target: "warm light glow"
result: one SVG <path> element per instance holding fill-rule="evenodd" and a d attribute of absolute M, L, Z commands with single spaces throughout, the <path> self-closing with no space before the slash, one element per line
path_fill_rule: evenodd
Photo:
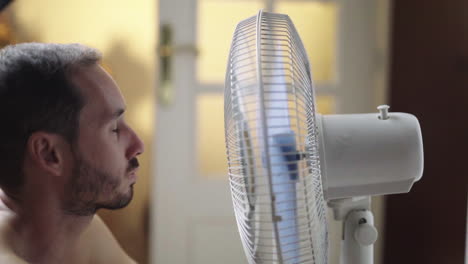
<path fill-rule="evenodd" d="M 212 0 L 199 0 L 197 16 L 198 21 L 197 28 L 197 46 L 200 52 L 197 62 L 197 79 L 202 83 L 224 83 L 225 74 L 229 51 L 232 38 L 236 25 L 243 19 L 256 15 L 263 6 L 263 1 L 234 1 Z"/>
<path fill-rule="evenodd" d="M 316 111 L 321 114 L 334 114 L 336 111 L 336 101 L 334 96 L 317 96 L 316 99 Z"/>
<path fill-rule="evenodd" d="M 204 94 L 197 97 L 196 107 L 197 111 L 196 126 L 198 161 L 199 172 L 202 176 L 211 178 L 216 177 L 221 177 L 225 178 L 227 174 L 227 164 L 225 147 L 224 128 L 224 96 L 221 94 Z"/>
<path fill-rule="evenodd" d="M 295 26 L 305 46 L 312 68 L 312 74 L 315 82 L 329 82 L 334 80 L 335 76 L 335 70 L 337 23 L 337 7 L 335 3 L 327 3 L 312 1 L 278 1 L 274 12 L 283 13 L 289 15 Z"/>
<path fill-rule="evenodd" d="M 142 97 L 140 103 L 134 105 L 133 108 L 134 108 L 130 115 L 129 119 L 133 121 L 133 123 L 138 129 L 139 135 L 145 138 L 150 138 L 154 136 L 154 123 L 155 125 L 154 119 L 155 115 L 154 112 L 155 106 L 155 102 L 154 97 L 150 96 Z"/>
<path fill-rule="evenodd" d="M 15 17 L 15 23 L 20 27 L 27 30 L 28 37 L 35 41 L 64 43 L 77 42 L 89 45 L 99 49 L 105 54 L 116 42 L 126 47 L 144 62 L 150 65 L 154 64 L 153 57 L 148 55 L 154 54 L 154 47 L 156 40 L 155 32 L 156 28 L 155 21 L 156 10 L 148 7 L 156 4 L 151 0 L 138 0 L 129 2 L 128 0 L 82 0 L 78 1 L 46 0 L 36 1 L 30 0 L 15 1 L 13 5 Z"/>
<path fill-rule="evenodd" d="M 264 1 L 233 1 L 211 0 L 199 0 L 198 11 L 197 46 L 200 52 L 197 62 L 197 78 L 202 83 L 224 83 L 226 63 L 233 32 L 237 23 L 244 19 L 257 14 L 259 9 L 264 8 Z M 335 3 L 328 3 L 300 1 L 278 1 L 275 7 L 275 12 L 288 14 L 297 28 L 311 61 L 314 81 L 319 82 L 329 82 L 334 80 L 336 48 L 337 7 Z"/>
<path fill-rule="evenodd" d="M 54 0 L 26 1 L 15 1 L 12 5 L 15 16 L 15 24 L 25 40 L 32 41 L 62 43 L 82 43 L 98 49 L 104 54 L 104 66 L 116 79 L 129 105 L 129 121 L 137 132 L 148 139 L 153 136 L 154 122 L 154 107 L 155 101 L 153 96 L 155 55 L 156 31 L 156 10 L 147 7 L 156 5 L 152 0 L 138 0 L 130 2 L 126 0 L 90 0 L 70 1 Z M 146 78 L 134 77 L 138 74 L 143 74 L 142 70 L 138 71 L 135 65 L 151 75 Z M 125 69 L 124 62 L 135 69 Z M 115 65 L 117 60 L 121 60 L 119 66 Z M 120 57 L 111 57 L 116 55 L 117 53 Z"/>

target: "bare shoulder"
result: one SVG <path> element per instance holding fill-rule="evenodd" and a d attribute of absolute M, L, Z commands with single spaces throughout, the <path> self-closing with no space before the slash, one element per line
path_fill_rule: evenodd
<path fill-rule="evenodd" d="M 0 263 L 17 264 L 27 264 L 27 262 L 17 256 L 12 249 L 11 246 L 6 239 L 5 236 L 6 231 L 7 227 L 5 227 L 5 222 L 4 216 L 1 216 L 2 212 L 0 212 Z"/>
<path fill-rule="evenodd" d="M 10 225 L 8 224 L 11 214 L 4 205 L 0 201 L 0 263 L 17 264 L 28 264 L 20 258 L 15 254 L 7 237 L 7 233 L 11 231 Z"/>
<path fill-rule="evenodd" d="M 6 253 L 2 253 L 4 252 L 0 253 L 0 263 L 17 264 L 28 264 L 28 263 L 14 255 L 15 254 Z"/>
<path fill-rule="evenodd" d="M 129 257 L 121 247 L 107 226 L 101 218 L 97 215 L 95 215 L 89 227 L 85 232 L 82 237 L 83 244 L 88 253 L 91 264 L 105 264 L 109 263 L 122 264 L 136 264 L 136 262 Z"/>

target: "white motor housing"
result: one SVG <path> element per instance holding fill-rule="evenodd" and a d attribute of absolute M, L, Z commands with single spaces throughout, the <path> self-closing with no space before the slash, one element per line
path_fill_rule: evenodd
<path fill-rule="evenodd" d="M 420 126 L 416 116 L 404 113 L 387 113 L 388 106 L 379 107 L 382 113 L 366 114 L 327 115 L 317 115 L 321 166 L 324 188 L 324 192 L 326 200 L 351 197 L 378 195 L 409 192 L 414 182 L 421 178 L 423 169 L 423 146 Z"/>

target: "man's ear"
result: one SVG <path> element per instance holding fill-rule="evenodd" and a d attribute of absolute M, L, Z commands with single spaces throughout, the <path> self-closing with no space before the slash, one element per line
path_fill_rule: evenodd
<path fill-rule="evenodd" d="M 62 174 L 64 167 L 65 148 L 64 144 L 64 140 L 62 136 L 55 134 L 43 132 L 34 132 L 29 138 L 26 148 L 30 157 L 35 165 L 44 170 L 55 176 L 58 176 Z"/>

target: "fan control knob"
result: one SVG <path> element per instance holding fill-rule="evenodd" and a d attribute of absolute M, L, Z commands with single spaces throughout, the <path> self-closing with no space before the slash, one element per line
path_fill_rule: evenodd
<path fill-rule="evenodd" d="M 371 245 L 376 242 L 378 236 L 378 232 L 376 228 L 374 226 L 367 223 L 361 223 L 363 224 L 359 224 L 354 233 L 354 237 L 357 242 L 362 246 L 367 246 Z"/>
<path fill-rule="evenodd" d="M 387 105 L 381 105 L 376 108 L 380 111 L 378 112 L 380 112 L 379 119 L 384 120 L 385 120 L 389 119 L 388 114 L 388 109 L 391 108 Z"/>

